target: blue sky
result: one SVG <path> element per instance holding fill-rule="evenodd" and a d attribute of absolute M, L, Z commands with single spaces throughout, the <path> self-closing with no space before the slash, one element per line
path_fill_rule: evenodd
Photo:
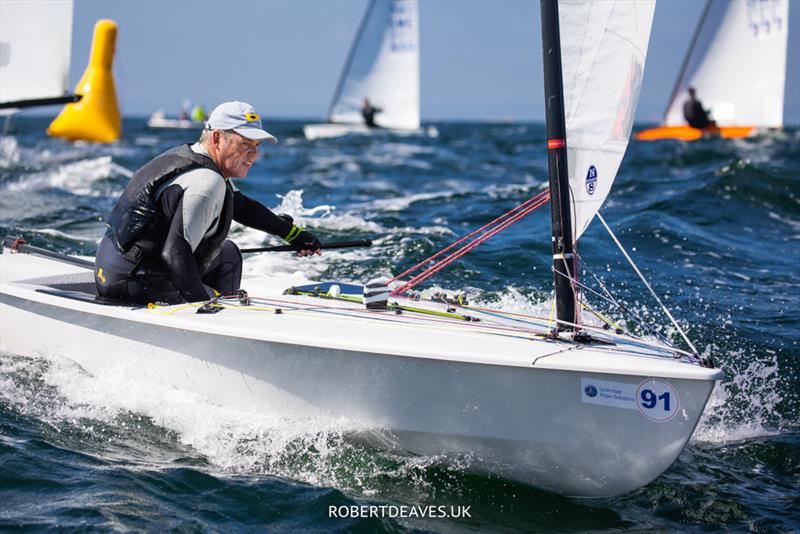
<path fill-rule="evenodd" d="M 71 85 L 75 86 L 86 65 L 94 22 L 102 17 L 114 20 L 119 24 L 115 73 L 118 94 L 124 115 L 146 115 L 159 108 L 176 114 L 184 98 L 204 103 L 209 108 L 224 100 L 237 99 L 251 102 L 264 117 L 324 118 L 367 0 L 265 0 L 234 1 L 75 0 Z M 492 119 L 543 120 L 543 103 L 539 6 L 537 0 L 420 0 L 422 119 Z M 664 111 L 678 71 L 705 3 L 700 0 L 659 0 L 656 11 L 637 120 L 658 122 Z M 790 0 L 790 27 L 785 116 L 786 124 L 800 124 L 800 37 L 800 0 Z"/>

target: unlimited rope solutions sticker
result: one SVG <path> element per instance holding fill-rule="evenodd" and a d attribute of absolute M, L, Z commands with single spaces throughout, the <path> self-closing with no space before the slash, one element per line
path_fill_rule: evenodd
<path fill-rule="evenodd" d="M 586 378 L 581 378 L 581 401 L 586 403 L 626 409 L 637 410 L 645 417 L 651 421 L 660 422 L 668 421 L 677 413 L 679 405 L 679 398 L 676 391 L 668 382 L 658 379 L 647 379 L 638 384 L 608 381 Z"/>

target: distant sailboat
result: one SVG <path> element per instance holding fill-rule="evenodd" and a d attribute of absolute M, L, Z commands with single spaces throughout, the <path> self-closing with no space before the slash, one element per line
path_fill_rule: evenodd
<path fill-rule="evenodd" d="M 168 118 L 163 110 L 156 110 L 148 119 L 147 124 L 148 128 L 155 129 L 202 129 L 204 126 L 204 122 L 199 122 L 191 120 L 187 118 Z"/>
<path fill-rule="evenodd" d="M 72 31 L 73 0 L 57 1 L 31 0 L 26 2 L 0 2 L 0 114 L 7 115 L 28 107 L 60 104 L 77 101 L 80 97 L 68 94 L 68 88 Z"/>
<path fill-rule="evenodd" d="M 147 122 L 148 128 L 155 129 L 200 129 L 204 128 L 207 118 L 207 114 L 204 107 L 200 104 L 196 105 L 190 110 L 191 105 L 188 101 L 184 103 L 184 108 L 180 115 L 176 118 L 168 118 L 163 110 L 158 110 L 151 115 Z"/>
<path fill-rule="evenodd" d="M 744 0 L 717 1 L 709 0 L 705 9 L 677 80 L 661 127 L 645 130 L 636 135 L 637 140 L 679 139 L 696 140 L 709 132 L 725 138 L 737 138 L 751 135 L 760 129 L 782 127 L 789 16 L 789 0 L 748 1 Z M 705 130 L 689 127 L 682 112 L 689 86 L 695 88 L 700 101 L 708 109 L 717 126 Z"/>
<path fill-rule="evenodd" d="M 344 68 L 328 114 L 329 123 L 305 125 L 304 132 L 308 139 L 339 136 L 356 133 L 365 134 L 376 130 L 367 126 L 362 115 L 362 108 L 365 98 L 382 111 L 376 115 L 375 123 L 382 129 L 401 132 L 420 132 L 419 57 L 419 20 L 417 0 L 372 0 L 368 6 Z"/>

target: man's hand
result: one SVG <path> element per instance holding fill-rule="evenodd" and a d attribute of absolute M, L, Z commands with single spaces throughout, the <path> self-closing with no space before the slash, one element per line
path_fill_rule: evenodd
<path fill-rule="evenodd" d="M 315 254 L 320 255 L 322 254 L 320 247 L 321 243 L 313 234 L 303 229 L 292 242 L 292 244 L 298 251 L 298 256 L 307 256 Z"/>

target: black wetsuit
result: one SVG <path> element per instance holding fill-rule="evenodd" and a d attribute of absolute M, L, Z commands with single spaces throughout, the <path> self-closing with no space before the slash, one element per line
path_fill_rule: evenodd
<path fill-rule="evenodd" d="M 378 127 L 375 122 L 375 115 L 383 110 L 379 108 L 374 107 L 370 105 L 367 105 L 362 108 L 362 115 L 364 119 L 367 126 L 373 128 Z"/>
<path fill-rule="evenodd" d="M 684 117 L 689 125 L 695 128 L 702 129 L 710 127 L 715 125 L 714 121 L 711 120 L 709 116 L 709 112 L 704 109 L 700 101 L 691 97 L 683 104 L 683 111 Z"/>
<path fill-rule="evenodd" d="M 196 166 L 171 178 L 159 189 L 150 194 L 155 200 L 155 213 L 149 226 L 138 234 L 133 245 L 119 246 L 119 233 L 113 231 L 119 220 L 128 220 L 121 216 L 116 219 L 112 213 L 110 230 L 101 241 L 96 257 L 95 278 L 98 294 L 104 297 L 144 304 L 151 302 L 177 303 L 202 301 L 214 297 L 213 289 L 224 295 L 236 294 L 240 286 L 242 270 L 242 257 L 235 243 L 225 239 L 232 219 L 246 226 L 282 237 L 288 235 L 294 226 L 291 221 L 278 216 L 258 202 L 237 191 L 209 166 L 204 169 L 205 174 L 198 178 L 206 186 L 210 183 L 218 197 L 222 195 L 223 201 L 211 204 L 212 213 L 197 209 L 198 203 L 209 197 L 208 190 L 202 190 L 199 194 L 191 193 L 195 181 L 183 177 L 196 170 Z M 184 213 L 202 215 L 199 228 L 192 228 L 192 221 L 183 221 Z M 122 194 L 129 199 L 136 198 L 134 188 Z M 119 212 L 143 211 L 140 205 Z M 193 195 L 185 204 L 188 191 Z"/>

